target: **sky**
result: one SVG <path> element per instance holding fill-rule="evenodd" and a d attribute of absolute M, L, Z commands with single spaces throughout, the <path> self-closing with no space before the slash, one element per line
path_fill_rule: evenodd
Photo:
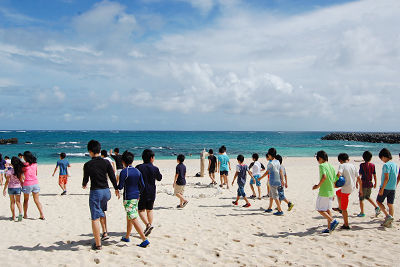
<path fill-rule="evenodd" d="M 260 131 L 364 131 L 373 132 L 398 131 L 398 104 L 400 94 L 400 0 L 362 0 L 358 1 L 334 0 L 319 1 L 303 0 L 140 0 L 133 1 L 24 0 L 0 0 L 0 117 L 2 130 L 119 130 Z"/>

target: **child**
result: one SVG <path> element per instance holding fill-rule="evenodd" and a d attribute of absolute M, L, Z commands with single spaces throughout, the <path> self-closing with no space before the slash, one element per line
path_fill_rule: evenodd
<path fill-rule="evenodd" d="M 114 174 L 116 170 L 115 167 L 115 163 L 112 159 L 112 158 L 109 157 L 106 150 L 101 150 L 101 157 L 106 160 L 109 161 L 113 168 Z"/>
<path fill-rule="evenodd" d="M 270 174 L 269 182 L 270 186 L 270 190 L 269 194 L 270 198 L 270 203 L 268 209 L 264 211 L 269 213 L 273 211 L 272 209 L 273 201 L 275 200 L 278 210 L 278 212 L 275 212 L 274 215 L 280 216 L 284 215 L 280 205 L 278 189 L 279 186 L 284 185 L 280 178 L 281 174 L 280 165 L 279 161 L 275 159 L 277 153 L 275 148 L 269 148 L 267 155 L 266 153 L 266 158 L 270 161 L 267 166 L 267 171 L 258 179 L 260 180 L 262 179 L 269 174 Z"/>
<path fill-rule="evenodd" d="M 259 156 L 259 155 L 255 153 L 255 154 L 252 155 L 253 162 L 250 164 L 249 169 L 252 169 L 252 172 L 250 172 L 252 175 L 252 179 L 250 179 L 250 186 L 253 193 L 253 195 L 249 197 L 251 198 L 255 198 L 257 196 L 256 195 L 253 184 L 254 185 L 255 183 L 258 189 L 258 194 L 260 201 L 261 199 L 261 182 L 259 179 L 261 174 L 261 170 L 264 171 L 265 169 L 264 165 L 262 163 L 258 162 Z"/>
<path fill-rule="evenodd" d="M 100 157 L 101 145 L 98 141 L 92 140 L 88 142 L 87 148 L 92 159 L 84 164 L 82 187 L 85 189 L 90 178 L 91 185 L 90 186 L 89 204 L 91 215 L 92 225 L 92 229 L 95 241 L 92 245 L 93 250 L 102 250 L 101 240 L 107 240 L 109 237 L 107 230 L 107 224 L 105 211 L 107 211 L 107 202 L 111 199 L 111 195 L 107 178 L 107 174 L 115 189 L 117 197 L 119 194 L 116 178 L 110 163 Z M 103 235 L 100 237 L 100 223 L 103 230 Z"/>
<path fill-rule="evenodd" d="M 180 200 L 180 205 L 177 205 L 177 208 L 184 208 L 188 203 L 188 201 L 184 198 L 183 194 L 186 183 L 185 175 L 186 177 L 186 167 L 183 163 L 185 159 L 185 157 L 182 153 L 177 156 L 177 161 L 178 165 L 176 167 L 176 172 L 175 179 L 173 184 L 174 190 L 174 195 L 176 195 Z"/>
<path fill-rule="evenodd" d="M 333 219 L 330 211 L 334 194 L 334 183 L 339 179 L 335 174 L 335 170 L 333 166 L 328 163 L 328 156 L 325 151 L 322 150 L 317 152 L 316 157 L 319 164 L 320 182 L 316 185 L 313 186 L 313 190 L 318 189 L 319 187 L 319 191 L 316 204 L 316 209 L 321 215 L 327 219 L 328 223 L 328 228 L 322 231 L 322 233 L 330 233 L 335 230 L 339 223 L 336 219 Z"/>
<path fill-rule="evenodd" d="M 119 177 L 120 173 L 124 167 L 123 166 L 121 158 L 122 157 L 119 153 L 119 148 L 115 148 L 114 151 L 115 156 L 114 154 L 113 156 L 113 151 L 111 148 L 110 152 L 110 156 L 114 159 L 116 166 L 117 170 L 116 175 L 117 182 L 119 181 Z"/>
<path fill-rule="evenodd" d="M 220 187 L 223 188 L 223 185 L 227 184 L 227 189 L 229 189 L 228 172 L 230 170 L 231 170 L 229 158 L 226 153 L 226 149 L 225 146 L 223 146 L 219 149 L 218 164 L 218 168 L 219 166 L 221 184 Z"/>
<path fill-rule="evenodd" d="M 235 205 L 238 205 L 238 200 L 240 199 L 241 195 L 247 203 L 242 207 L 250 207 L 251 205 L 248 200 L 244 191 L 244 187 L 246 182 L 246 171 L 248 171 L 248 166 L 244 164 L 243 165 L 244 160 L 244 156 L 242 155 L 238 155 L 237 158 L 239 165 L 237 165 L 236 170 L 233 181 L 232 182 L 232 187 L 237 176 L 238 180 L 237 181 L 238 185 L 237 196 L 236 201 L 231 202 Z M 252 176 L 250 172 L 249 171 L 250 176 Z"/>
<path fill-rule="evenodd" d="M 374 164 L 370 162 L 372 158 L 372 153 L 368 151 L 365 151 L 362 156 L 365 162 L 360 164 L 359 174 L 358 178 L 359 188 L 360 214 L 356 217 L 365 217 L 364 208 L 364 199 L 366 199 L 374 206 L 375 210 L 375 214 L 376 218 L 380 213 L 380 209 L 374 201 L 370 197 L 372 188 L 376 188 L 377 182 L 376 173 Z M 372 183 L 372 176 L 374 176 L 374 183 Z"/>
<path fill-rule="evenodd" d="M 60 188 L 64 191 L 60 194 L 62 195 L 66 195 L 67 193 L 66 184 L 67 186 L 68 178 L 68 167 L 71 167 L 70 163 L 65 159 L 66 155 L 63 151 L 60 155 L 60 160 L 57 161 L 57 164 L 54 171 L 52 176 L 54 177 L 55 174 L 58 167 L 60 167 L 59 176 L 59 184 Z"/>
<path fill-rule="evenodd" d="M 333 210 L 339 211 L 342 215 L 345 224 L 340 227 L 342 229 L 346 229 L 346 230 L 350 229 L 348 219 L 348 212 L 347 210 L 349 201 L 349 197 L 351 193 L 352 193 L 356 186 L 358 174 L 357 168 L 352 164 L 349 163 L 349 158 L 348 154 L 344 153 L 340 153 L 338 156 L 338 160 L 340 164 L 337 174 L 338 178 L 342 176 L 345 178 L 345 183 L 336 193 L 337 198 L 339 207 Z"/>
<path fill-rule="evenodd" d="M 118 187 L 119 190 L 124 189 L 123 196 L 123 202 L 125 210 L 127 214 L 127 231 L 125 236 L 121 238 L 121 241 L 130 242 L 130 238 L 129 238 L 133 225 L 138 233 L 142 239 L 142 243 L 137 246 L 142 247 L 147 247 L 149 243 L 145 236 L 138 220 L 137 221 L 138 213 L 138 204 L 141 192 L 143 191 L 145 185 L 143 181 L 142 174 L 136 168 L 132 167 L 134 156 L 131 152 L 125 151 L 122 155 L 121 159 L 123 164 L 126 168 L 121 171 Z M 118 194 L 118 200 L 120 197 Z"/>
<path fill-rule="evenodd" d="M 20 201 L 21 189 L 21 180 L 23 180 L 23 170 L 24 165 L 17 157 L 13 157 L 11 163 L 13 167 L 7 171 L 6 176 L 6 180 L 4 188 L 3 195 L 6 196 L 6 190 L 8 186 L 8 192 L 10 199 L 10 206 L 13 222 L 16 219 L 15 214 L 15 204 L 17 205 L 19 212 L 18 221 L 22 221 L 23 214 L 22 213 L 22 206 Z"/>
<path fill-rule="evenodd" d="M 3 176 L 5 172 L 5 166 L 6 162 L 3 158 L 1 153 L 0 156 L 0 185 L 3 185 Z"/>
<path fill-rule="evenodd" d="M 281 186 L 278 187 L 279 201 L 281 202 L 282 200 L 286 202 L 288 205 L 288 211 L 291 211 L 294 206 L 285 196 L 284 194 L 284 187 L 287 188 L 288 187 L 287 180 L 287 176 L 285 167 L 282 164 L 283 160 L 281 156 L 277 154 L 276 158 L 280 163 L 281 177 L 281 181 L 283 181 L 285 187 Z"/>
<path fill-rule="evenodd" d="M 394 213 L 394 207 L 393 205 L 395 197 L 395 193 L 396 187 L 399 182 L 400 178 L 398 175 L 398 169 L 396 163 L 391 161 L 392 157 L 391 153 L 388 149 L 384 148 L 379 152 L 379 157 L 384 163 L 382 168 L 382 172 L 381 183 L 379 193 L 377 197 L 377 203 L 380 208 L 386 216 L 384 221 L 382 225 L 389 228 L 394 219 L 393 217 Z M 387 204 L 389 208 L 389 213 L 387 212 L 385 207 L 383 203 L 386 198 L 387 200 Z"/>
<path fill-rule="evenodd" d="M 10 170 L 12 167 L 11 161 L 9 157 L 7 156 L 4 157 L 6 163 L 5 166 L 6 167 L 5 171 Z"/>
<path fill-rule="evenodd" d="M 214 185 L 218 183 L 215 180 L 216 165 L 217 159 L 213 154 L 213 149 L 210 149 L 208 153 L 209 153 L 208 159 L 209 161 L 208 169 L 209 173 L 209 175 L 212 181 L 210 185 Z"/>

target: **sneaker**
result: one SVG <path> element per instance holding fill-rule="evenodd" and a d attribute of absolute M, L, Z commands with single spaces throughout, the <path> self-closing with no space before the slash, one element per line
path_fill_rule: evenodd
<path fill-rule="evenodd" d="M 66 189 L 65 191 L 62 191 L 64 192 L 60 194 L 62 195 L 66 195 L 67 193 Z"/>
<path fill-rule="evenodd" d="M 232 204 L 237 206 L 238 204 L 238 202 L 236 201 L 232 201 Z"/>
<path fill-rule="evenodd" d="M 294 206 L 294 203 L 293 205 L 290 201 L 290 203 L 288 203 L 288 211 L 291 211 Z"/>
<path fill-rule="evenodd" d="M 381 210 L 378 206 L 376 209 L 375 207 L 375 216 L 378 217 L 381 212 Z"/>
<path fill-rule="evenodd" d="M 254 195 L 252 195 L 248 198 L 251 198 L 252 199 L 257 197 Z"/>
<path fill-rule="evenodd" d="M 272 209 L 269 209 L 265 210 L 265 212 L 269 213 L 273 211 Z"/>
<path fill-rule="evenodd" d="M 339 228 L 342 229 L 348 230 L 351 228 L 349 226 L 343 225 Z"/>
<path fill-rule="evenodd" d="M 385 220 L 382 225 L 386 227 L 386 226 L 390 225 L 393 221 L 394 219 L 391 215 L 387 215 L 389 216 L 386 216 Z"/>
<path fill-rule="evenodd" d="M 356 216 L 358 217 L 366 217 L 364 216 L 366 215 L 361 213 Z"/>
<path fill-rule="evenodd" d="M 149 236 L 154 227 L 152 225 L 148 226 L 150 227 L 146 226 L 145 232 L 144 230 L 144 234 L 147 238 L 148 234 Z"/>
<path fill-rule="evenodd" d="M 246 208 L 251 206 L 251 204 L 249 203 L 245 203 L 247 204 L 243 205 L 243 207 L 247 207 Z"/>
<path fill-rule="evenodd" d="M 130 241 L 129 237 L 128 239 L 124 237 L 123 238 L 122 236 L 121 241 L 126 242 L 130 242 Z"/>
<path fill-rule="evenodd" d="M 326 229 L 321 232 L 323 233 L 330 233 L 329 229 L 327 227 Z"/>
<path fill-rule="evenodd" d="M 188 203 L 188 201 L 186 201 L 182 204 L 182 208 L 184 208 Z"/>
<path fill-rule="evenodd" d="M 21 212 L 18 217 L 18 222 L 22 221 L 23 215 Z"/>
<path fill-rule="evenodd" d="M 283 211 L 279 211 L 272 214 L 278 216 L 283 216 L 284 215 Z"/>
<path fill-rule="evenodd" d="M 330 232 L 333 232 L 336 228 L 338 225 L 339 223 L 336 219 L 332 221 L 331 224 L 330 228 Z"/>
<path fill-rule="evenodd" d="M 146 240 L 141 243 L 142 244 L 136 245 L 143 248 L 146 248 L 150 243 L 147 239 Z"/>

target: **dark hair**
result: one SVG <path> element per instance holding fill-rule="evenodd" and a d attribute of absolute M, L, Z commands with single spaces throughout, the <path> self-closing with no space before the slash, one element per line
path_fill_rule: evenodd
<path fill-rule="evenodd" d="M 37 163 L 36 158 L 30 151 L 25 151 L 23 155 L 25 159 L 26 162 L 30 164 L 28 165 L 34 164 L 32 163 Z"/>
<path fill-rule="evenodd" d="M 213 154 L 213 149 L 209 149 L 209 153 L 208 151 L 209 154 Z"/>
<path fill-rule="evenodd" d="M 115 152 L 119 153 L 119 148 L 115 148 L 114 151 Z"/>
<path fill-rule="evenodd" d="M 256 162 L 259 158 L 259 155 L 256 153 L 255 152 L 252 156 L 252 160 L 253 158 Z"/>
<path fill-rule="evenodd" d="M 317 152 L 316 156 L 317 160 L 320 158 L 324 160 L 324 161 L 328 161 L 328 157 L 327 153 L 323 150 L 321 150 Z"/>
<path fill-rule="evenodd" d="M 345 162 L 345 161 L 349 160 L 349 158 L 348 154 L 344 153 L 340 153 L 338 156 L 338 160 L 341 161 Z"/>
<path fill-rule="evenodd" d="M 99 142 L 95 140 L 92 140 L 88 142 L 87 149 L 95 154 L 96 154 L 100 153 L 101 149 L 101 145 L 100 142 Z"/>
<path fill-rule="evenodd" d="M 155 157 L 155 153 L 151 150 L 149 149 L 145 149 L 142 154 L 142 158 L 144 163 L 150 163 L 151 159 Z"/>
<path fill-rule="evenodd" d="M 370 162 L 372 158 L 372 153 L 368 151 L 365 151 L 362 156 L 365 162 Z"/>
<path fill-rule="evenodd" d="M 278 153 L 278 155 L 276 155 L 275 159 L 279 161 L 280 163 L 281 165 L 283 160 L 282 157 L 282 155 L 281 157 Z"/>
<path fill-rule="evenodd" d="M 386 157 L 387 158 L 392 159 L 392 156 L 390 152 L 387 148 L 383 148 L 380 152 L 379 154 L 379 158 L 382 159 L 382 157 Z"/>
<path fill-rule="evenodd" d="M 66 156 L 66 153 L 62 152 L 61 154 L 60 152 L 60 156 L 63 160 Z"/>
<path fill-rule="evenodd" d="M 244 162 L 244 156 L 240 154 L 240 155 L 237 156 L 237 160 L 242 163 Z"/>
<path fill-rule="evenodd" d="M 18 157 L 23 156 L 23 155 L 24 154 L 20 153 L 19 152 Z"/>
<path fill-rule="evenodd" d="M 226 148 L 223 144 L 223 146 L 221 146 L 221 149 L 224 151 L 222 152 L 226 152 Z"/>
<path fill-rule="evenodd" d="M 21 181 L 23 170 L 24 165 L 21 160 L 17 157 L 13 156 L 15 157 L 12 157 L 11 162 L 12 165 L 14 170 L 14 175 Z"/>
<path fill-rule="evenodd" d="M 224 153 L 224 149 L 222 148 L 223 147 L 219 148 L 219 153 L 223 154 Z"/>
<path fill-rule="evenodd" d="M 179 154 L 177 157 L 177 160 L 181 163 L 183 163 L 185 159 L 185 156 L 183 154 Z"/>
<path fill-rule="evenodd" d="M 126 150 L 122 155 L 121 159 L 124 163 L 125 161 L 125 165 L 129 165 L 132 164 L 132 163 L 134 159 L 134 154 Z"/>
<path fill-rule="evenodd" d="M 9 157 L 7 156 L 3 157 L 6 159 L 9 159 Z"/>
<path fill-rule="evenodd" d="M 277 154 L 277 152 L 275 148 L 270 148 L 267 153 L 266 156 L 270 155 L 272 158 L 275 158 Z"/>
<path fill-rule="evenodd" d="M 107 155 L 108 155 L 106 150 L 101 150 L 101 155 L 105 157 L 107 157 Z"/>

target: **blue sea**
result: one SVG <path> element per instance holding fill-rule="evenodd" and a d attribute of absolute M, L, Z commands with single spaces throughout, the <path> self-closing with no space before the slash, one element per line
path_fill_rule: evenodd
<path fill-rule="evenodd" d="M 346 141 L 325 141 L 320 138 L 331 132 L 244 132 L 226 131 L 222 132 L 210 131 L 202 131 L 198 132 L 192 131 L 0 131 L 0 139 L 18 138 L 18 144 L 0 145 L 0 154 L 11 157 L 28 150 L 35 154 L 40 164 L 54 164 L 59 158 L 60 152 L 65 152 L 69 161 L 73 163 L 85 162 L 90 159 L 86 148 L 87 142 L 93 139 L 100 141 L 103 149 L 109 150 L 119 146 L 121 152 L 127 150 L 133 152 L 139 161 L 143 149 L 148 148 L 154 151 L 157 159 L 176 159 L 176 155 L 183 154 L 188 158 L 199 158 L 199 153 L 204 149 L 214 149 L 216 154 L 222 145 L 226 145 L 228 155 L 234 159 L 239 153 L 249 158 L 254 153 L 258 153 L 262 158 L 270 147 L 275 147 L 280 155 L 290 157 L 313 157 L 318 150 L 325 150 L 330 157 L 336 157 L 340 153 L 344 152 L 352 156 L 360 157 L 365 150 L 371 151 L 376 156 L 382 148 L 386 147 L 395 155 L 400 152 L 400 144 L 380 144 Z"/>

